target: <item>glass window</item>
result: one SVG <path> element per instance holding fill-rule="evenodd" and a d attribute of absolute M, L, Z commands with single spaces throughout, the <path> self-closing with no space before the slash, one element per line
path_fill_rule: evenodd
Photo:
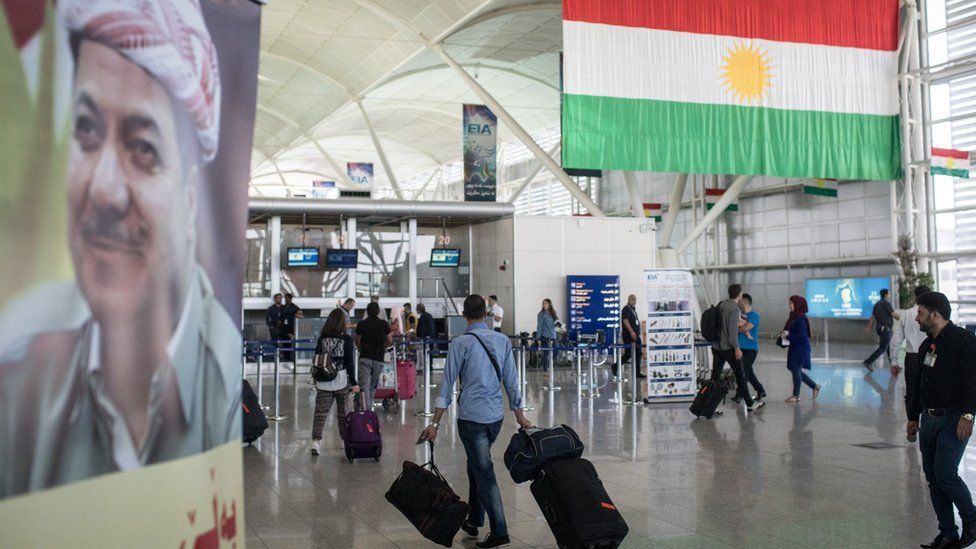
<path fill-rule="evenodd" d="M 365 297 L 376 295 L 383 297 L 401 297 L 409 295 L 409 268 L 407 264 L 407 256 L 409 249 L 408 234 L 388 226 L 364 229 L 357 232 L 357 246 L 359 250 L 359 262 L 356 274 L 356 297 Z"/>
<path fill-rule="evenodd" d="M 270 297 L 271 281 L 271 245 L 267 224 L 251 224 L 246 231 L 246 251 L 244 276 L 243 297 Z"/>
<path fill-rule="evenodd" d="M 297 225 L 282 225 L 281 244 L 281 293 L 290 293 L 302 297 L 346 297 L 346 282 L 348 278 L 348 270 L 326 270 L 325 258 L 327 248 L 341 248 L 338 226 L 326 226 L 304 227 Z M 287 259 L 287 249 L 294 247 L 317 247 L 319 251 L 318 265 L 289 267 Z"/>

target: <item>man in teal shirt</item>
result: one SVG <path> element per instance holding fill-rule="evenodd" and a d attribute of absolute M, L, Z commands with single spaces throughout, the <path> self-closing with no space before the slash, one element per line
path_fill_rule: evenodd
<path fill-rule="evenodd" d="M 743 355 L 742 361 L 746 380 L 757 392 L 756 401 L 763 400 L 766 396 L 765 390 L 755 374 L 754 369 L 754 363 L 757 357 L 759 348 L 758 341 L 760 315 L 753 309 L 752 298 L 750 294 L 744 293 L 739 305 L 742 312 L 739 328 L 738 343 Z"/>

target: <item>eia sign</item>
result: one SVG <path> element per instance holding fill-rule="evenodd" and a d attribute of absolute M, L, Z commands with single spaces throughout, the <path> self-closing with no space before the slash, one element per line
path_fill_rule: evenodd
<path fill-rule="evenodd" d="M 466 133 L 468 134 L 491 135 L 492 133 L 491 125 L 487 124 L 469 123 L 466 128 Z"/>

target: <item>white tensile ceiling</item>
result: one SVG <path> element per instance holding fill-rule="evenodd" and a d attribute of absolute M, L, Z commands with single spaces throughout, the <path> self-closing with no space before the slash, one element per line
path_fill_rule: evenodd
<path fill-rule="evenodd" d="M 561 3 L 509 0 L 270 0 L 263 10 L 258 104 L 251 169 L 251 194 L 284 196 L 287 191 L 304 193 L 315 179 L 342 180 L 311 138 L 345 170 L 345 162 L 373 162 L 377 190 L 391 187 L 355 100 L 360 99 L 371 120 L 396 177 L 408 191 L 424 184 L 415 177 L 461 157 L 461 104 L 482 102 L 438 54 L 425 47 L 424 38 L 442 42 L 446 51 L 486 88 L 529 133 L 556 125 L 559 117 L 559 52 L 561 48 Z M 504 143 L 514 136 L 500 123 L 499 140 Z"/>

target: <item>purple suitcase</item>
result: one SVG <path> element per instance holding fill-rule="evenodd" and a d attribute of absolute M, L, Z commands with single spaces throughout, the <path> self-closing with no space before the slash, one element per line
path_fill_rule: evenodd
<path fill-rule="evenodd" d="M 349 411 L 346 416 L 347 425 L 344 440 L 344 448 L 346 457 L 350 463 L 355 459 L 372 458 L 378 462 L 382 452 L 382 441 L 378 417 L 376 413 L 371 410 Z"/>

